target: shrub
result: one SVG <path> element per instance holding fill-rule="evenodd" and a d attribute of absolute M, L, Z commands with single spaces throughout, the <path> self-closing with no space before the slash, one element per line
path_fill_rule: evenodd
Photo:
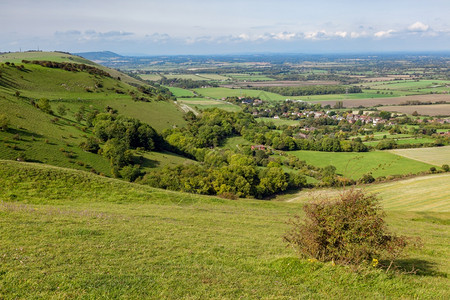
<path fill-rule="evenodd" d="M 381 259 L 386 258 L 392 261 L 399 256 L 406 244 L 406 238 L 393 235 L 388 233 L 384 219 L 385 214 L 379 205 L 376 195 L 367 194 L 359 190 L 349 190 L 341 194 L 339 198 L 333 201 L 329 199 L 316 199 L 303 206 L 306 216 L 304 221 L 298 216 L 289 221 L 293 228 L 284 236 L 284 240 L 296 248 L 302 256 L 316 259 L 320 261 L 332 261 L 343 264 L 357 264 L 374 259 Z"/>
<path fill-rule="evenodd" d="M 447 164 L 443 164 L 442 167 L 443 171 L 448 172 L 450 169 L 449 165 Z"/>
<path fill-rule="evenodd" d="M 7 131 L 9 126 L 10 121 L 8 117 L 6 115 L 2 114 L 0 114 L 0 130 L 3 131 Z"/>

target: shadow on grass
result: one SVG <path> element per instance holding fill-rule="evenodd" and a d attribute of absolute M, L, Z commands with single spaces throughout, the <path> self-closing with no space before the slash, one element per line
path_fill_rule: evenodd
<path fill-rule="evenodd" d="M 155 168 L 159 166 L 160 164 L 160 162 L 155 160 L 149 159 L 141 156 L 139 159 L 135 159 L 136 163 L 140 164 L 142 166 L 140 167 L 149 168 Z"/>
<path fill-rule="evenodd" d="M 41 138 L 44 136 L 36 133 L 30 132 L 29 132 L 25 130 L 13 128 L 8 128 L 7 132 L 11 133 L 12 134 L 18 134 L 20 136 L 25 136 L 30 137 Z"/>
<path fill-rule="evenodd" d="M 394 264 L 395 265 L 394 269 L 404 274 L 408 274 L 422 276 L 442 277 L 447 278 L 448 274 L 436 270 L 436 264 L 425 260 L 417 259 L 397 259 Z M 386 263 L 389 265 L 389 262 Z"/>

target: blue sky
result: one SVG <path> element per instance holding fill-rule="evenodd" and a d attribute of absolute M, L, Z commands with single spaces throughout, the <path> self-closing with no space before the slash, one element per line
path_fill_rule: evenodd
<path fill-rule="evenodd" d="M 309 1 L 277 0 L 246 0 L 208 1 L 202 0 L 128 1 L 62 0 L 0 0 L 0 51 L 13 51 L 33 49 L 56 50 L 75 52 L 110 50 L 122 54 L 211 54 L 279 52 L 300 53 L 378 52 L 395 51 L 450 51 L 450 0 L 358 0 L 313 0 Z"/>

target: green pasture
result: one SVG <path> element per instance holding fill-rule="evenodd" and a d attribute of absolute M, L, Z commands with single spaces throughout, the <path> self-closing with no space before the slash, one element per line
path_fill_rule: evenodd
<path fill-rule="evenodd" d="M 445 86 L 450 86 L 450 81 L 446 80 L 403 80 L 399 81 L 392 81 L 382 82 L 368 83 L 363 86 L 369 86 L 373 89 L 380 90 L 414 91 L 418 92 L 419 91 L 424 92 L 444 90 L 449 90 L 450 88 Z"/>
<path fill-rule="evenodd" d="M 196 97 L 198 98 L 179 98 L 178 101 L 185 104 L 198 109 L 202 110 L 210 108 L 219 108 L 228 111 L 240 111 L 241 109 L 239 106 L 221 101 L 205 98 L 200 98 Z"/>
<path fill-rule="evenodd" d="M 296 253 L 282 241 L 282 237 L 288 229 L 286 221 L 296 214 L 301 214 L 302 203 L 274 201 L 259 201 L 248 199 L 230 200 L 165 191 L 97 176 L 88 173 L 33 164 L 2 161 L 0 169 L 0 225 L 2 231 L 0 238 L 0 297 L 8 299 L 51 298 L 93 298 L 214 299 L 263 298 L 280 299 L 299 298 L 312 299 L 327 298 L 338 299 L 393 298 L 448 299 L 450 295 L 448 288 L 449 252 L 448 213 L 435 213 L 428 211 L 388 211 L 387 220 L 389 229 L 399 234 L 423 238 L 424 247 L 408 251 L 408 256 L 399 260 L 394 271 L 387 272 L 381 267 L 361 267 L 357 272 L 348 267 L 299 259 Z M 403 207 L 409 207 L 405 197 Z M 380 265 L 387 266 L 388 262 L 381 261 Z M 416 274 L 408 273 L 414 267 Z"/>
<path fill-rule="evenodd" d="M 235 150 L 240 148 L 240 146 L 245 145 L 252 145 L 252 143 L 241 136 L 234 136 L 236 137 L 231 137 L 226 139 L 224 143 L 221 147 L 222 148 L 231 150 Z"/>
<path fill-rule="evenodd" d="M 363 174 L 372 173 L 373 177 L 408 174 L 412 173 L 414 174 L 429 170 L 433 165 L 410 159 L 384 151 L 363 152 L 359 153 L 353 152 L 333 152 L 305 151 L 291 151 L 287 153 L 295 156 L 309 164 L 321 167 L 332 165 L 336 167 L 336 173 L 340 174 L 353 179 L 359 179 Z"/>
<path fill-rule="evenodd" d="M 181 88 L 175 87 L 168 87 L 168 88 L 173 95 L 177 98 L 184 97 L 189 97 L 194 96 L 194 93 L 192 91 Z"/>
<path fill-rule="evenodd" d="M 397 144 L 401 145 L 404 144 L 425 144 L 434 143 L 435 140 L 431 138 L 404 138 L 400 139 L 397 139 L 395 140 Z M 379 139 L 378 141 L 374 141 L 364 142 L 365 145 L 370 146 L 374 146 L 374 147 L 380 143 Z"/>
<path fill-rule="evenodd" d="M 281 119 L 282 118 L 278 119 L 270 118 L 263 117 L 261 118 L 257 118 L 255 119 L 259 122 L 263 122 L 270 123 L 270 122 L 274 123 L 274 125 L 278 126 L 283 125 L 294 126 L 299 125 L 299 121 L 297 120 Z"/>

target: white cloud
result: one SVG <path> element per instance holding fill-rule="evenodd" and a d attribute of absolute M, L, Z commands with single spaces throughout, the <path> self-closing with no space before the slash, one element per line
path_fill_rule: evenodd
<path fill-rule="evenodd" d="M 387 38 L 392 36 L 392 34 L 396 32 L 395 30 L 391 29 L 390 30 L 384 31 L 379 31 L 374 34 L 375 37 L 380 38 Z"/>
<path fill-rule="evenodd" d="M 424 32 L 429 30 L 430 29 L 429 25 L 427 25 L 423 23 L 418 21 L 408 27 L 408 30 L 414 32 Z"/>

